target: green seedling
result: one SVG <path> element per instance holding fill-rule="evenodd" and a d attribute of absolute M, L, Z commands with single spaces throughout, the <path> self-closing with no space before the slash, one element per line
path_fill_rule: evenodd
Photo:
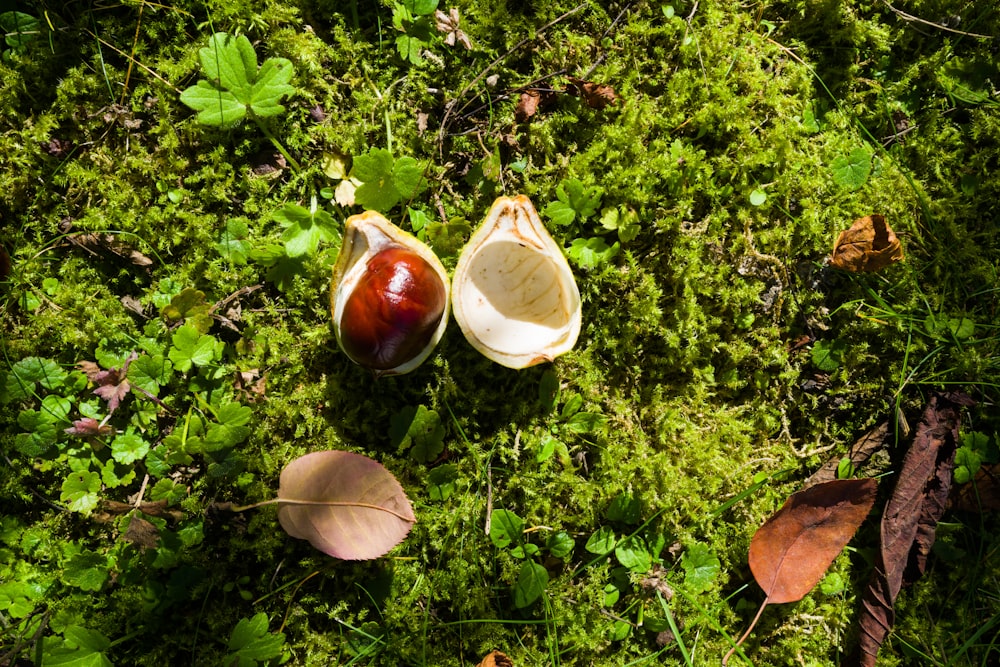
<path fill-rule="evenodd" d="M 997 445 L 995 436 L 991 438 L 989 434 L 974 431 L 961 434 L 960 443 L 955 455 L 954 481 L 958 484 L 964 484 L 973 480 L 980 467 L 984 464 L 995 464 L 1000 461 L 1000 449 Z"/>
<path fill-rule="evenodd" d="M 208 126 L 231 127 L 248 118 L 254 122 L 292 166 L 298 171 L 300 166 L 270 132 L 263 120 L 279 115 L 286 110 L 280 101 L 297 93 L 290 83 L 295 71 L 290 60 L 283 58 L 267 58 L 258 69 L 256 53 L 247 36 L 234 37 L 225 33 L 215 33 L 210 37 L 208 45 L 199 50 L 199 58 L 205 78 L 181 92 L 180 101 L 197 112 L 198 121 Z"/>
<path fill-rule="evenodd" d="M 271 217 L 285 229 L 282 235 L 286 255 L 291 258 L 315 255 L 321 242 L 332 243 L 334 248 L 340 248 L 341 230 L 329 212 L 318 206 L 315 196 L 309 208 L 295 204 L 287 203 L 273 213 Z"/>
<path fill-rule="evenodd" d="M 408 450 L 412 458 L 421 463 L 429 463 L 435 461 L 444 450 L 444 438 L 446 431 L 437 412 L 421 405 L 405 407 L 390 418 L 389 436 L 392 443 L 400 452 Z"/>
<path fill-rule="evenodd" d="M 281 633 L 272 633 L 268 631 L 268 616 L 262 612 L 249 619 L 245 618 L 241 619 L 234 629 L 228 643 L 229 653 L 225 660 L 225 664 L 243 667 L 255 667 L 274 664 L 281 658 L 285 642 L 285 635 Z"/>
<path fill-rule="evenodd" d="M 424 61 L 421 52 L 431 41 L 435 34 L 433 19 L 433 15 L 438 5 L 438 0 L 404 0 L 393 5 L 393 26 L 400 32 L 395 41 L 397 51 L 401 59 L 413 65 L 421 65 Z"/>
<path fill-rule="evenodd" d="M 362 182 L 355 192 L 355 201 L 364 208 L 386 213 L 402 201 L 409 201 L 426 187 L 426 181 L 423 177 L 423 169 L 415 158 L 407 156 L 396 159 L 389 150 L 376 148 L 354 158 L 351 176 Z"/>
<path fill-rule="evenodd" d="M 230 263 L 236 265 L 246 265 L 252 246 L 248 240 L 249 234 L 249 219 L 240 217 L 227 220 L 224 230 L 220 234 L 219 239 L 215 247 L 221 257 Z"/>

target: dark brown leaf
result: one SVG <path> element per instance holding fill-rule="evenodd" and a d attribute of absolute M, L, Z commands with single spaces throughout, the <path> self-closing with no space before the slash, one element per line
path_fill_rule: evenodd
<path fill-rule="evenodd" d="M 126 260 L 135 266 L 146 267 L 153 265 L 153 260 L 133 247 L 122 241 L 115 234 L 74 233 L 67 235 L 66 240 L 71 244 L 86 251 L 92 255 L 109 255 L 119 259 Z"/>
<path fill-rule="evenodd" d="M 991 512 L 1000 510 L 1000 464 L 985 464 L 978 469 L 972 481 L 954 488 L 950 499 L 952 508 L 962 511 L 973 512 Z"/>
<path fill-rule="evenodd" d="M 875 666 L 878 651 L 894 622 L 894 603 L 903 585 L 909 585 L 923 574 L 934 537 L 937 523 L 943 513 L 950 489 L 962 407 L 972 405 L 973 401 L 964 394 L 957 392 L 943 395 L 933 395 L 922 416 L 912 443 L 906 455 L 892 496 L 887 504 L 881 523 L 881 547 L 862 604 L 860 641 L 854 663 L 867 667 Z"/>
<path fill-rule="evenodd" d="M 749 564 L 755 579 L 767 595 L 767 602 L 772 604 L 798 601 L 808 593 L 823 576 L 834 559 L 844 548 L 868 514 L 875 500 L 876 484 L 874 479 L 836 480 L 820 484 L 791 495 L 782 508 L 765 522 L 753 537 L 749 552 Z"/>
<path fill-rule="evenodd" d="M 123 539 L 134 544 L 144 550 L 149 548 L 153 548 L 157 545 L 159 538 L 158 530 L 154 524 L 137 514 L 133 514 L 129 519 L 129 524 L 123 536 Z"/>
<path fill-rule="evenodd" d="M 887 224 L 883 215 L 872 214 L 855 220 L 850 229 L 840 233 L 835 243 L 830 263 L 834 268 L 854 272 L 871 272 L 878 271 L 904 259 L 904 254 L 899 241 L 892 229 Z"/>
<path fill-rule="evenodd" d="M 3 244 L 0 244 L 0 280 L 7 278 L 10 274 L 12 269 L 12 265 L 10 257 L 6 249 Z"/>
<path fill-rule="evenodd" d="M 554 91 L 538 89 L 529 89 L 521 93 L 518 104 L 515 109 L 515 120 L 520 123 L 526 122 L 539 111 L 543 110 L 551 105 L 555 100 L 556 96 Z"/>
<path fill-rule="evenodd" d="M 847 455 L 855 469 L 865 462 L 877 451 L 885 445 L 889 434 L 889 421 L 883 421 L 856 441 L 850 448 Z M 838 456 L 830 459 L 805 482 L 804 488 L 808 488 L 817 484 L 837 479 L 837 473 L 842 457 Z"/>
<path fill-rule="evenodd" d="M 566 91 L 572 94 L 579 95 L 586 105 L 592 108 L 599 109 L 603 109 L 610 105 L 620 102 L 620 99 L 612 86 L 604 84 L 598 84 L 580 79 L 575 77 L 569 77 L 571 84 Z"/>

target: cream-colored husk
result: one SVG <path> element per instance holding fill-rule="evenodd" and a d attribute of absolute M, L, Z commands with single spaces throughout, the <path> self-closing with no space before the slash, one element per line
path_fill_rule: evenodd
<path fill-rule="evenodd" d="M 366 211 L 347 219 L 341 248 L 332 274 L 330 302 L 335 332 L 340 345 L 343 310 L 348 298 L 367 269 L 367 260 L 388 247 L 403 247 L 415 252 L 430 264 L 441 279 L 445 289 L 445 309 L 438 327 L 429 343 L 419 355 L 392 369 L 375 372 L 378 376 L 403 374 L 412 371 L 428 357 L 443 335 L 449 319 L 450 285 L 446 269 L 433 251 L 425 243 L 396 226 L 376 211 Z"/>
<path fill-rule="evenodd" d="M 484 223 L 472 236 L 462 251 L 453 277 L 452 294 L 452 309 L 466 339 L 487 358 L 508 367 L 518 369 L 549 361 L 573 348 L 582 326 L 580 294 L 569 265 L 560 248 L 546 230 L 528 197 L 520 195 L 515 197 L 500 197 L 494 203 Z"/>

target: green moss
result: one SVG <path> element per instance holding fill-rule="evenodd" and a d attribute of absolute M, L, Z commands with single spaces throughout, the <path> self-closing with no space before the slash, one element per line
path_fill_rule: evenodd
<path fill-rule="evenodd" d="M 155 447 L 213 400 L 253 401 L 252 433 L 227 457 L 198 456 L 171 472 L 188 489 L 175 518 L 154 517 L 162 539 L 147 551 L 122 540 L 122 518 L 103 523 L 59 509 L 60 487 L 83 446 L 32 459 L 17 450 L 18 411 L 39 408 L 36 398 L 4 405 L 0 441 L 11 462 L 2 476 L 4 526 L 16 516 L 24 539 L 3 539 L 0 579 L 45 582 L 50 634 L 77 623 L 123 641 L 110 651 L 117 664 L 221 663 L 235 624 L 262 610 L 285 637 L 290 664 L 473 664 L 498 647 L 520 664 L 617 665 L 636 660 L 681 662 L 678 647 L 656 643 L 660 604 L 641 573 L 621 573 L 615 556 L 594 563 L 586 541 L 602 526 L 658 544 L 658 572 L 676 594 L 668 604 L 699 664 L 715 664 L 752 617 L 762 597 L 745 564 L 754 530 L 829 456 L 839 457 L 861 432 L 898 410 L 912 421 L 932 388 L 966 386 L 985 407 L 996 402 L 999 245 L 994 227 L 1000 130 L 995 107 L 995 54 L 976 38 L 907 23 L 881 3 L 774 3 L 757 12 L 715 4 L 596 6 L 515 2 L 456 4 L 473 50 L 432 39 L 425 65 L 409 66 L 395 52 L 391 4 L 258 1 L 90 9 L 72 6 L 46 13 L 57 31 L 0 61 L 0 229 L 14 269 L 1 285 L 3 369 L 30 355 L 51 358 L 67 369 L 98 352 L 170 345 L 160 308 L 185 287 L 200 289 L 211 306 L 249 286 L 262 286 L 225 306 L 236 331 L 216 321 L 209 332 L 227 347 L 217 369 L 175 379 L 159 397 L 174 413 L 128 398 L 113 424 L 144 434 Z M 602 188 L 602 206 L 635 211 L 641 228 L 613 261 L 578 274 L 585 323 L 577 348 L 548 367 L 512 372 L 483 359 L 452 324 L 432 358 L 411 375 L 375 380 L 338 351 L 327 311 L 333 244 L 295 266 L 281 285 L 263 262 L 231 263 L 215 249 L 229 219 L 246 218 L 251 248 L 281 243 L 272 212 L 288 201 L 306 205 L 332 183 L 320 171 L 324 153 L 358 154 L 378 146 L 425 164 L 430 187 L 407 206 L 477 224 L 497 194 L 525 192 L 542 211 L 566 178 Z M 391 556 L 368 563 L 335 562 L 282 533 L 272 507 L 230 516 L 212 503 L 247 504 L 272 497 L 283 465 L 308 451 L 347 448 L 376 458 L 398 477 L 416 507 L 418 524 Z M 980 664 L 991 648 L 963 645 L 998 614 L 992 582 L 993 519 L 954 514 L 927 576 L 900 596 L 895 633 L 878 664 L 917 664 L 919 654 Z M 253 122 L 225 130 L 199 126 L 177 96 L 200 75 L 197 52 L 212 31 L 248 34 L 260 56 L 292 60 L 297 93 L 267 128 L 303 166 L 266 177 L 252 171 L 275 147 Z M 831 568 L 845 586 L 768 610 L 743 649 L 755 665 L 837 665 L 854 639 L 858 604 L 877 530 L 869 524 Z M 543 549 L 548 535 L 564 529 L 577 545 L 566 559 L 537 555 L 551 576 L 542 602 L 517 610 L 511 589 L 523 560 L 485 534 L 488 513 L 511 509 L 532 529 L 524 538 Z M 907 261 L 875 276 L 842 275 L 822 265 L 837 233 L 871 212 L 884 214 L 903 241 Z M 446 428 L 442 460 L 425 464 L 394 448 L 388 428 L 393 415 L 416 404 L 438 411 Z M 905 9 L 931 21 L 957 14 L 963 30 L 990 35 L 1000 30 L 998 12 L 948 0 L 925 0 Z M 108 557 L 113 577 L 93 594 L 63 582 L 67 560 L 81 548 Z M 703 543 L 722 565 L 714 584 L 700 594 L 687 591 L 681 553 Z M 872 174 L 854 191 L 835 183 L 830 164 L 860 146 L 873 153 Z M 565 91 L 568 74 L 615 87 L 619 102 L 599 110 Z M 515 122 L 515 104 L 524 87 L 552 86 L 556 101 L 526 122 Z M 564 247 L 580 236 L 617 240 L 595 217 L 551 230 Z M 801 339 L 842 345 L 846 353 L 832 371 L 817 368 Z M 442 501 L 428 491 L 433 469 L 454 464 L 456 491 Z M 640 523 L 611 521 L 607 508 L 623 492 L 639 502 Z M 66 387 L 75 418 L 104 406 L 87 388 Z M 595 421 L 577 433 L 560 412 L 574 394 Z M 956 340 L 927 323 L 965 317 L 976 323 L 973 335 Z M 990 433 L 998 424 L 987 408 L 970 409 L 966 423 Z M 237 370 L 265 377 L 264 396 L 234 385 Z M 89 251 L 70 242 L 65 233 L 110 235 Z M 560 383 L 555 406 L 538 400 L 548 372 Z M 132 485 L 100 491 L 122 502 L 140 489 L 141 473 Z M 38 626 L 14 624 L 9 631 L 31 644 Z M 122 247 L 153 260 L 143 267 L 122 259 Z M 547 458 L 538 456 L 548 436 L 565 446 Z M 782 470 L 723 512 L 723 504 Z M 620 587 L 619 601 L 605 604 L 608 583 Z M 615 639 L 617 618 L 636 625 Z M 359 211 L 328 205 L 337 220 Z M 405 226 L 402 205 L 387 214 Z"/>

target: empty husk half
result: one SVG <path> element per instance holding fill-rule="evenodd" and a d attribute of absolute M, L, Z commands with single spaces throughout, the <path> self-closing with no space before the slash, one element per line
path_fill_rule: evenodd
<path fill-rule="evenodd" d="M 580 293 L 569 265 L 560 248 L 546 230 L 528 197 L 521 195 L 514 197 L 500 197 L 494 203 L 484 223 L 472 236 L 462 251 L 454 274 L 452 288 L 452 309 L 466 339 L 487 358 L 508 367 L 518 369 L 549 361 L 573 348 L 581 329 L 581 308 Z"/>

